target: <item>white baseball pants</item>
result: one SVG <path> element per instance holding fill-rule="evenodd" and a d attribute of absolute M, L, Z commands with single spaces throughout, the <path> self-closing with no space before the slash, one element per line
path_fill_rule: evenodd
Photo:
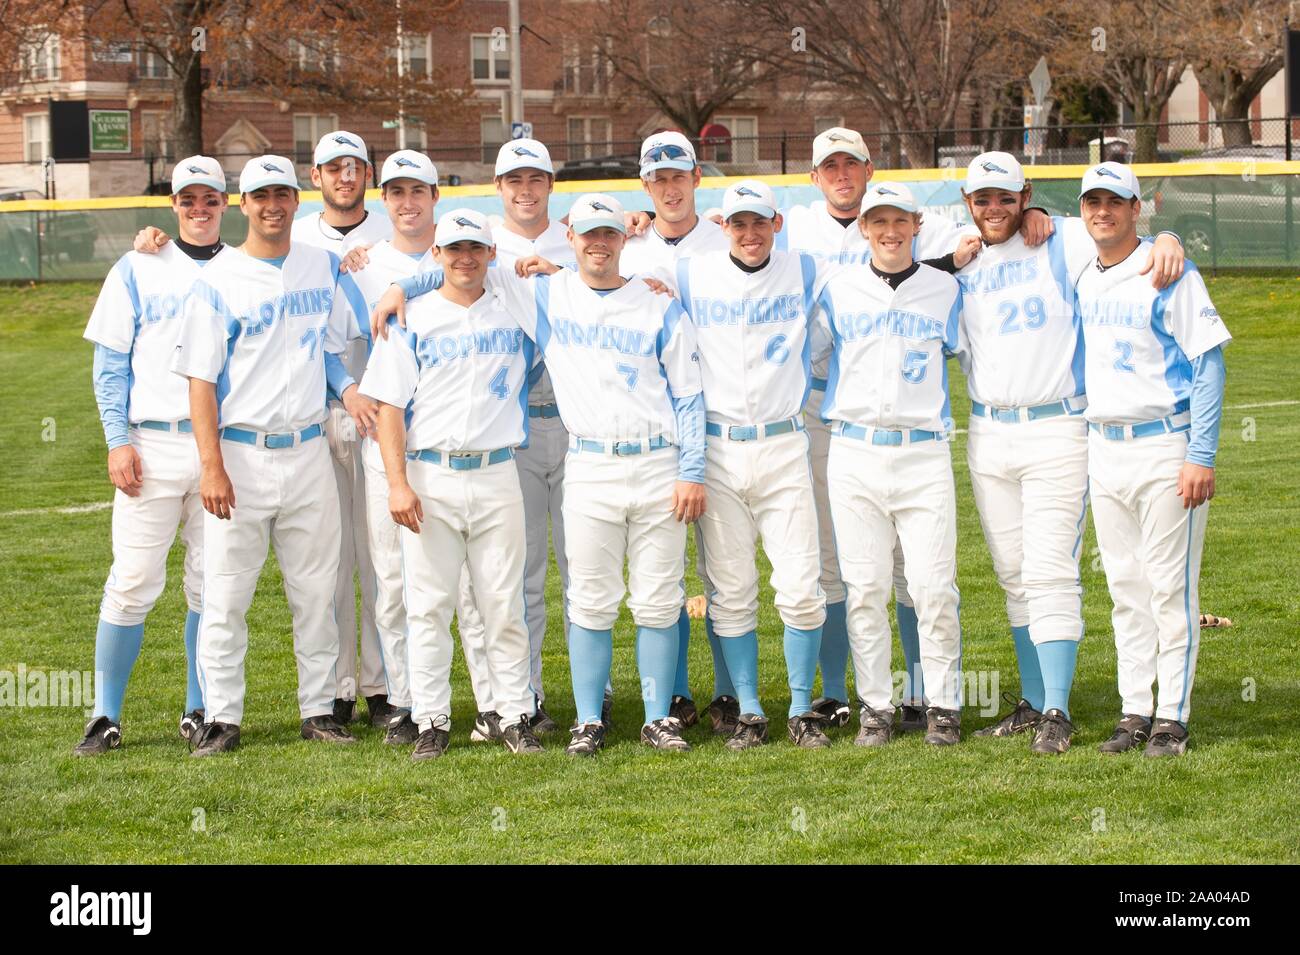
<path fill-rule="evenodd" d="M 523 577 L 525 556 L 523 506 L 516 468 L 511 460 L 462 471 L 416 460 L 407 460 L 407 477 L 423 505 L 424 521 L 418 534 L 404 528 L 401 533 L 408 629 L 408 654 L 413 718 L 422 731 L 443 720 L 450 725 L 452 636 L 449 626 L 457 605 L 462 569 L 467 565 L 475 599 L 484 621 L 487 664 L 494 705 L 508 723 L 533 714 L 535 705 L 529 686 L 528 642 L 523 599 Z"/>
<path fill-rule="evenodd" d="M 115 492 L 112 519 L 113 562 L 101 602 L 100 617 L 109 623 L 125 627 L 143 623 L 165 587 L 168 555 L 180 528 L 185 548 L 183 586 L 189 608 L 197 612 L 202 609 L 203 508 L 199 490 L 200 467 L 196 445 L 191 434 L 131 428 L 128 439 L 141 458 L 143 478 L 138 496 L 131 497 L 119 490 Z"/>
<path fill-rule="evenodd" d="M 1012 627 L 1028 626 L 1034 644 L 1063 640 L 1079 640 L 1083 637 L 1082 596 L 1079 568 L 1087 512 L 1088 460 L 1087 423 L 1079 416 L 1061 416 L 1020 423 L 1002 423 L 973 415 L 970 420 L 967 456 L 975 502 L 998 579 L 1005 593 L 1008 618 Z"/>
<path fill-rule="evenodd" d="M 706 448 L 706 477 L 707 509 L 699 522 L 709 557 L 708 568 L 712 589 L 708 611 L 718 637 L 737 637 L 757 629 L 759 584 L 755 545 L 759 535 L 772 566 L 771 584 L 775 592 L 775 605 L 785 625 L 802 630 L 812 630 L 824 624 L 826 598 L 819 582 L 820 572 L 817 515 L 808 460 L 808 439 L 801 430 L 745 442 L 710 436 Z"/>
<path fill-rule="evenodd" d="M 301 719 L 331 714 L 336 684 L 337 638 L 333 604 L 339 553 L 339 511 L 327 441 L 322 436 L 288 448 L 272 450 L 225 440 L 220 443 L 226 471 L 233 485 L 236 505 L 229 521 L 204 513 L 203 605 L 197 655 L 207 722 L 242 723 L 245 691 L 244 660 L 248 645 L 246 614 L 267 555 L 268 540 L 274 544 L 293 621 L 293 641 L 299 681 L 298 698 Z"/>
<path fill-rule="evenodd" d="M 683 583 L 686 524 L 676 521 L 670 506 L 678 469 L 678 449 L 670 447 L 633 456 L 622 456 L 592 452 L 570 452 L 566 463 L 563 509 L 570 580 L 568 597 L 571 622 L 593 631 L 612 629 L 625 593 L 636 626 L 659 628 L 676 626 L 685 598 Z M 623 567 L 625 557 L 629 568 L 626 588 Z"/>
<path fill-rule="evenodd" d="M 1089 451 L 1089 481 L 1097 538 L 1113 604 L 1112 618 L 1118 658 L 1118 685 L 1124 713 L 1187 722 L 1191 708 L 1191 695 L 1199 649 L 1199 574 L 1209 506 L 1186 509 L 1176 492 L 1177 480 L 1187 449 L 1187 433 L 1162 434 L 1125 441 L 1110 441 L 1090 432 Z M 1153 698 L 1153 681 L 1158 687 L 1158 700 Z"/>
<path fill-rule="evenodd" d="M 901 542 L 906 564 L 908 589 L 915 602 L 926 696 L 932 705 L 945 709 L 961 708 L 961 636 L 958 615 L 959 596 L 956 584 L 956 521 L 955 488 L 948 442 L 934 440 L 899 446 L 879 446 L 852 438 L 835 436 L 832 440 L 827 469 L 840 569 L 847 589 L 847 625 L 859 696 L 871 707 L 883 713 L 892 713 L 891 644 L 887 605 L 893 573 L 895 544 Z"/>

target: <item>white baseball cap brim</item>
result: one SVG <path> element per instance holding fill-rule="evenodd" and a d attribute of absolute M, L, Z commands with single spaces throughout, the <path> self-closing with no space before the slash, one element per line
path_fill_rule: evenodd
<path fill-rule="evenodd" d="M 270 186 L 281 185 L 300 190 L 293 164 L 287 157 L 273 155 L 264 155 L 248 161 L 241 172 L 239 183 L 240 194 L 249 193 Z"/>
<path fill-rule="evenodd" d="M 439 218 L 435 233 L 435 246 L 444 247 L 460 242 L 472 242 L 491 247 L 495 244 L 487 218 L 474 210 L 462 208 L 449 211 Z"/>
<path fill-rule="evenodd" d="M 1138 180 L 1130 168 L 1119 163 L 1107 162 L 1089 169 L 1083 177 L 1079 194 L 1081 200 L 1086 193 L 1095 190 L 1105 190 L 1126 199 L 1136 198 L 1140 191 Z"/>
<path fill-rule="evenodd" d="M 575 233 L 582 234 L 598 228 L 611 228 L 626 235 L 625 215 L 622 205 L 613 197 L 603 194 L 583 194 L 574 204 L 569 213 L 569 224 Z"/>
<path fill-rule="evenodd" d="M 890 207 L 899 209 L 906 212 L 914 213 L 919 211 L 919 206 L 911 191 L 904 186 L 892 183 L 887 186 L 879 186 L 870 188 L 864 196 L 861 206 L 860 215 L 879 207 Z"/>
<path fill-rule="evenodd" d="M 775 218 L 777 213 L 775 198 L 769 185 L 757 180 L 744 180 L 729 187 L 724 195 L 722 206 L 723 219 L 729 219 L 734 215 L 741 212 L 751 212 L 767 218 Z"/>
<path fill-rule="evenodd" d="M 519 139 L 502 144 L 497 157 L 494 175 L 499 176 L 524 168 L 536 169 L 554 175 L 554 167 L 548 150 L 541 142 L 531 139 Z"/>
<path fill-rule="evenodd" d="M 969 164 L 963 190 L 964 194 L 969 196 L 982 189 L 998 189 L 1013 192 L 1022 192 L 1025 185 L 1023 170 L 1019 162 L 1010 154 L 998 152 L 980 154 Z"/>
<path fill-rule="evenodd" d="M 813 144 L 813 168 L 819 167 L 827 158 L 837 153 L 843 153 L 863 162 L 871 162 L 869 150 L 861 134 L 856 131 L 840 127 L 834 127 L 825 130 L 816 137 Z"/>
<path fill-rule="evenodd" d="M 381 187 L 391 181 L 400 178 L 410 178 L 436 187 L 438 183 L 438 173 L 435 165 L 429 157 L 415 150 L 399 150 L 386 158 L 382 166 L 380 182 Z"/>
<path fill-rule="evenodd" d="M 350 156 L 368 164 L 369 157 L 364 140 L 355 134 L 344 130 L 337 130 L 324 135 L 317 144 L 313 157 L 313 165 L 319 166 L 337 159 Z"/>
<path fill-rule="evenodd" d="M 219 162 L 211 157 L 193 156 L 178 161 L 174 167 L 171 182 L 171 195 L 177 195 L 185 188 L 192 185 L 203 185 L 223 193 L 226 189 L 225 173 Z"/>

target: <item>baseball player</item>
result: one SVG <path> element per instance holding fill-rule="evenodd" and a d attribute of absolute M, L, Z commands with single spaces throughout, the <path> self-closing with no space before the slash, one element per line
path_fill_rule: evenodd
<path fill-rule="evenodd" d="M 685 525 L 704 513 L 704 412 L 693 323 L 675 301 L 656 297 L 646 283 L 622 278 L 619 259 L 626 228 L 622 205 L 606 194 L 581 195 L 570 211 L 569 235 L 578 268 L 522 281 L 497 268 L 491 284 L 516 313 L 525 332 L 536 341 L 551 374 L 562 419 L 571 437 L 565 472 L 564 516 L 569 569 L 570 661 L 577 716 L 566 753 L 592 756 L 603 746 L 608 727 L 602 712 L 612 656 L 612 628 L 625 592 L 637 627 L 637 654 L 645 711 L 641 742 L 660 750 L 687 751 L 682 720 L 669 714 L 679 649 L 678 616 L 684 604 Z M 429 276 L 399 282 L 377 305 L 376 318 L 399 309 L 404 294 L 417 294 L 431 287 Z M 628 562 L 628 584 L 624 585 L 621 567 Z"/>
<path fill-rule="evenodd" d="M 697 214 L 695 191 L 702 177 L 692 142 L 679 132 L 668 131 L 653 134 L 642 142 L 640 157 L 640 176 L 645 192 L 650 196 L 655 212 L 653 223 L 627 238 L 620 262 L 624 274 L 651 275 L 671 285 L 675 280 L 676 261 L 685 256 L 727 251 L 729 243 L 721 228 L 714 222 Z M 714 667 L 714 697 L 708 709 L 714 733 L 729 735 L 734 733 L 740 713 L 737 691 L 731 681 L 711 619 L 705 621 Z M 690 630 L 689 617 L 684 607 L 679 617 L 680 650 L 671 711 L 687 728 L 698 723 L 698 713 L 689 688 L 688 655 Z M 697 569 L 708 593 L 713 589 L 708 579 L 701 525 L 696 525 Z"/>
<path fill-rule="evenodd" d="M 239 744 L 245 689 L 243 665 L 248 643 L 245 616 L 266 556 L 268 539 L 274 543 L 292 616 L 302 738 L 342 743 L 355 739 L 333 716 L 337 646 L 334 606 L 340 531 L 338 503 L 323 426 L 327 376 L 325 355 L 343 351 L 343 330 L 329 323 L 338 276 L 338 259 L 332 253 L 290 242 L 290 228 L 298 203 L 298 184 L 289 159 L 267 155 L 249 161 L 240 175 L 241 208 L 249 222 L 248 238 L 241 248 L 221 250 L 193 285 L 183 315 L 184 326 L 170 368 L 189 380 L 191 418 L 201 466 L 200 491 L 205 509 L 203 607 L 198 649 L 206 719 L 194 739 L 196 757 L 232 750 Z"/>
<path fill-rule="evenodd" d="M 1079 571 L 1087 502 L 1087 438 L 1081 333 L 1075 310 L 1075 282 L 1097 252 L 1080 219 L 1056 219 L 1048 241 L 1030 248 L 1021 234 L 1022 220 L 1033 193 L 1016 158 L 1003 152 L 977 155 L 968 167 L 963 191 L 967 207 L 985 245 L 981 255 L 957 274 L 963 290 L 963 335 L 968 344 L 968 387 L 972 404 L 967 454 L 975 500 L 996 573 L 1004 590 L 1019 668 L 1022 697 L 1010 714 L 975 735 L 1004 737 L 1032 731 L 1032 752 L 1061 753 L 1068 749 L 1073 730 L 1069 715 L 1069 697 L 1083 625 Z M 1160 236 L 1152 250 L 1158 279 L 1182 259 L 1182 250 L 1175 236 Z"/>
<path fill-rule="evenodd" d="M 1112 737 L 1100 746 L 1103 753 L 1123 752 L 1144 743 L 1146 756 L 1182 755 L 1187 747 L 1190 700 L 1199 647 L 1198 584 L 1209 499 L 1214 495 L 1214 472 L 1224 384 L 1223 348 L 1231 339 L 1193 264 L 1173 283 L 1158 291 L 1143 274 L 1154 245 L 1138 238 L 1136 227 L 1141 206 L 1139 182 L 1129 167 L 1108 161 L 1088 170 L 1081 183 L 1080 211 L 1098 256 L 1078 279 L 1077 293 L 1085 343 L 1084 375 L 1089 399 L 1089 484 L 1097 537 L 1112 599 L 1122 717 Z"/>
<path fill-rule="evenodd" d="M 827 390 L 820 414 L 832 425 L 827 474 L 838 561 L 846 589 L 846 618 L 862 714 L 857 745 L 874 746 L 888 744 L 894 733 L 887 598 L 893 576 L 895 541 L 902 542 L 907 588 L 916 605 L 922 667 L 928 700 L 926 741 L 945 746 L 959 741 L 961 636 L 957 610 L 955 486 L 947 442 L 951 428 L 945 357 L 957 352 L 961 292 L 954 277 L 912 258 L 912 243 L 920 227 L 917 202 L 905 185 L 890 183 L 869 187 L 862 202 L 863 222 L 871 248 L 870 265 L 833 272 L 817 297 L 815 358 L 829 356 Z"/>
<path fill-rule="evenodd" d="M 710 506 L 701 519 L 711 590 L 707 608 L 742 710 L 726 747 L 740 751 L 767 742 L 768 723 L 758 697 L 758 579 L 754 547 L 759 533 L 771 562 L 776 604 L 785 625 L 784 647 L 791 698 L 787 724 L 790 740 L 804 749 L 830 745 L 810 702 L 826 605 L 820 575 L 816 509 L 808 466 L 808 444 L 801 412 L 809 387 L 809 321 L 818 269 L 813 257 L 773 251 L 774 240 L 782 225 L 771 188 L 758 180 L 744 180 L 727 188 L 722 207 L 729 250 L 687 256 L 677 260 L 676 285 L 680 301 L 696 326 L 707 421 L 706 487 Z"/>
<path fill-rule="evenodd" d="M 871 252 L 860 222 L 861 205 L 874 171 L 869 150 L 860 132 L 836 126 L 819 134 L 813 142 L 811 180 L 822 192 L 825 199 L 783 210 L 785 226 L 777 235 L 776 248 L 811 254 L 832 263 L 865 263 Z M 827 596 L 827 619 L 823 632 L 820 656 L 823 695 L 813 703 L 830 725 L 845 726 L 850 716 L 845 676 L 849 653 L 845 616 L 845 590 L 837 566 L 826 473 L 831 433 L 820 412 L 825 393 L 827 369 L 824 362 L 814 364 L 805 415 L 812 455 L 812 471 L 819 518 L 822 584 Z M 894 588 L 899 635 L 906 667 L 898 729 L 905 731 L 926 729 L 924 681 L 920 665 L 916 610 L 906 589 L 901 545 L 895 552 Z M 929 260 L 952 252 L 968 229 L 933 211 L 926 212 L 911 249 L 915 261 Z M 1051 227 L 1045 212 L 1035 209 L 1025 214 L 1026 239 L 1032 246 L 1042 242 Z"/>
<path fill-rule="evenodd" d="M 180 336 L 182 307 L 187 291 L 209 261 L 221 251 L 220 228 L 227 201 L 224 170 L 215 159 L 195 155 L 177 162 L 172 174 L 171 205 L 178 218 L 179 240 L 156 256 L 130 252 L 120 259 L 105 282 L 83 336 L 94 344 L 94 389 L 108 449 L 108 472 L 116 489 L 113 511 L 113 564 L 105 588 L 96 635 L 95 663 L 98 685 L 93 715 L 75 755 L 98 755 L 121 746 L 121 711 L 129 678 L 142 645 L 145 619 L 165 586 L 167 556 L 180 526 L 185 547 L 184 588 L 189 609 L 184 632 L 188 677 L 181 736 L 190 740 L 204 719 L 203 701 L 195 663 L 202 599 L 202 505 L 199 493 L 199 461 L 191 431 L 186 384 L 165 369 Z"/>
<path fill-rule="evenodd" d="M 485 292 L 484 282 L 495 245 L 485 216 L 461 208 L 442 215 L 436 228 L 435 253 L 446 279 L 437 293 L 421 297 L 409 307 L 406 329 L 377 343 L 361 385 L 362 393 L 380 401 L 380 442 L 389 488 L 389 513 L 407 530 L 400 535 L 405 576 L 412 717 L 420 731 L 412 757 L 415 761 L 441 757 L 449 743 L 452 641 L 450 627 L 463 568 L 468 565 L 475 599 L 483 615 L 492 697 L 502 716 L 501 740 L 512 753 L 538 753 L 543 749 L 529 726 L 535 703 L 529 680 L 529 651 L 522 585 L 525 559 L 523 502 L 513 450 L 527 438 L 526 380 L 533 361 L 533 344 L 498 297 Z"/>

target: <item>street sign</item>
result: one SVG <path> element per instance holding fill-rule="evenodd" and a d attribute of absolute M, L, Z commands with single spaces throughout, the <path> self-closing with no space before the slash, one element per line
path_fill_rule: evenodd
<path fill-rule="evenodd" d="M 130 136 L 131 114 L 130 110 L 89 110 L 90 140 L 90 151 L 95 152 L 103 152 L 130 153 Z"/>
<path fill-rule="evenodd" d="M 400 124 L 397 120 L 386 120 L 382 122 L 382 129 L 394 129 L 398 128 Z"/>
<path fill-rule="evenodd" d="M 512 140 L 533 138 L 533 124 L 530 122 L 512 122 L 511 127 L 511 138 Z"/>
<path fill-rule="evenodd" d="M 1045 57 L 1041 57 L 1029 76 L 1031 90 L 1037 105 L 1042 106 L 1050 89 L 1050 74 Z"/>

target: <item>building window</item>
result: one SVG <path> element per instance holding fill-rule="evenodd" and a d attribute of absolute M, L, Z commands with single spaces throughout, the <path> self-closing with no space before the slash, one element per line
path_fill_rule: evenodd
<path fill-rule="evenodd" d="M 714 158 L 716 162 L 740 165 L 752 165 L 757 163 L 759 154 L 757 137 L 758 133 L 758 122 L 755 116 L 718 116 L 713 118 L 712 122 L 724 126 L 730 133 L 729 140 L 719 143 L 716 147 Z"/>
<path fill-rule="evenodd" d="M 484 34 L 476 34 L 471 36 L 472 81 L 486 83 L 510 80 L 510 55 L 508 38 L 503 34 L 492 35 Z"/>
<path fill-rule="evenodd" d="M 612 152 L 611 120 L 604 117 L 588 117 L 570 116 L 567 121 L 569 148 L 568 152 L 569 160 L 582 159 L 608 155 Z"/>
<path fill-rule="evenodd" d="M 843 127 L 843 116 L 818 116 L 814 118 L 814 128 L 813 132 L 814 136 L 818 135 L 828 129 L 836 127 Z"/>
<path fill-rule="evenodd" d="M 312 165 L 313 157 L 316 144 L 323 135 L 338 128 L 337 114 L 295 114 L 294 121 L 295 162 L 300 165 Z"/>
<path fill-rule="evenodd" d="M 324 37 L 306 33 L 304 41 L 294 38 L 289 40 L 288 44 L 290 60 L 295 63 L 298 70 L 307 73 L 332 73 L 339 67 L 339 59 L 334 37 Z"/>
<path fill-rule="evenodd" d="M 403 70 L 405 76 L 415 81 L 425 81 L 431 79 L 432 42 L 431 35 L 427 34 L 404 34 L 402 45 L 404 53 L 404 61 Z"/>
<path fill-rule="evenodd" d="M 172 128 L 170 113 L 159 111 L 141 111 L 142 150 L 145 156 L 159 158 L 169 162 L 175 158 L 171 134 Z"/>
<path fill-rule="evenodd" d="M 32 113 L 24 116 L 24 131 L 25 157 L 27 162 L 37 163 L 42 162 L 47 158 L 49 147 L 49 137 L 48 114 L 42 113 Z"/>
<path fill-rule="evenodd" d="M 427 150 L 427 134 L 424 121 L 407 115 L 403 123 L 405 138 L 404 148 L 422 151 Z M 396 137 L 395 142 L 401 143 L 401 137 Z"/>
<path fill-rule="evenodd" d="M 501 145 L 509 139 L 508 131 L 504 119 L 499 116 L 483 116 L 481 122 L 482 162 L 491 164 L 495 163 L 497 154 Z"/>
<path fill-rule="evenodd" d="M 602 55 L 599 46 L 582 44 L 580 40 L 568 39 L 565 43 L 563 59 L 563 93 L 577 95 L 602 95 L 608 91 L 612 67 L 607 58 Z"/>
<path fill-rule="evenodd" d="M 20 68 L 21 80 L 31 82 L 57 80 L 60 78 L 60 37 L 56 34 L 50 34 L 38 41 L 25 44 L 20 52 Z"/>
<path fill-rule="evenodd" d="M 142 79 L 167 79 L 170 74 L 170 69 L 164 58 L 151 49 L 139 49 L 138 54 L 138 76 Z"/>

